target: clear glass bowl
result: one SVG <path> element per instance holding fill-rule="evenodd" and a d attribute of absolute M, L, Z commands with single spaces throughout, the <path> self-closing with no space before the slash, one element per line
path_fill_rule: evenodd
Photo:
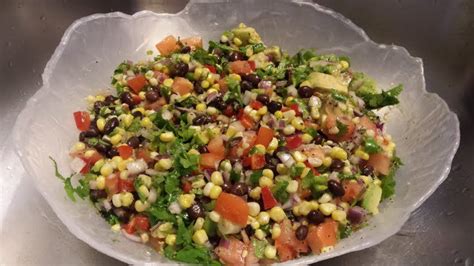
<path fill-rule="evenodd" d="M 341 241 L 331 252 L 303 257 L 287 264 L 299 263 L 304 264 L 315 262 L 373 246 L 397 232 L 415 209 L 429 197 L 448 175 L 453 157 L 458 147 L 460 136 L 458 118 L 438 95 L 427 92 L 425 88 L 422 60 L 411 56 L 404 48 L 393 45 L 380 45 L 370 40 L 364 31 L 338 13 L 315 4 L 297 1 L 266 1 L 225 2 L 193 1 L 182 11 L 176 14 L 158 14 L 148 11 L 139 12 L 131 16 L 122 13 L 96 14 L 78 20 L 69 27 L 43 73 L 43 86 L 29 101 L 19 116 L 14 129 L 14 142 L 24 167 L 33 178 L 38 189 L 62 221 L 74 235 L 99 251 L 125 262 L 135 264 L 171 263 L 146 246 L 132 242 L 113 232 L 88 201 L 71 202 L 66 196 L 62 184 L 54 175 L 53 168 L 48 156 L 54 156 L 63 172 L 69 172 L 69 147 L 78 138 L 72 117 L 72 112 L 85 108 L 85 97 L 110 87 L 110 78 L 115 67 L 125 59 L 135 60 L 146 59 L 146 50 L 155 49 L 154 44 L 168 34 L 184 36 L 200 35 L 206 40 L 219 38 L 221 32 L 243 22 L 256 28 L 266 43 L 279 45 L 291 53 L 301 48 L 315 47 L 320 52 L 332 52 L 349 56 L 354 69 L 365 72 L 376 79 L 381 88 L 387 88 L 393 84 L 404 83 L 405 89 L 401 96 L 401 103 L 386 116 L 387 128 L 397 144 L 398 154 L 405 164 L 397 174 L 396 195 L 393 200 L 382 203 L 380 214 L 371 219 L 368 226 Z"/>

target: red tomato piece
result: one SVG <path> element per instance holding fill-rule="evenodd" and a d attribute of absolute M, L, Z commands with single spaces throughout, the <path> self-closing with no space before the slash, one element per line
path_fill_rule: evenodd
<path fill-rule="evenodd" d="M 365 187 L 361 184 L 357 182 L 352 182 L 349 180 L 343 180 L 342 183 L 345 193 L 342 197 L 342 200 L 346 202 L 351 203 L 354 201 L 359 199 L 363 192 Z"/>
<path fill-rule="evenodd" d="M 216 74 L 217 72 L 217 71 L 215 67 L 211 65 L 204 65 L 207 69 L 208 67 L 208 69 L 211 73 Z"/>
<path fill-rule="evenodd" d="M 217 212 L 225 219 L 241 226 L 245 226 L 247 223 L 248 215 L 249 209 L 248 211 L 248 206 L 245 200 L 240 197 L 230 193 L 222 192 L 219 196 L 216 201 L 215 210 Z"/>
<path fill-rule="evenodd" d="M 225 153 L 225 148 L 222 136 L 216 136 L 218 137 L 214 137 L 208 144 L 207 147 L 210 153 L 211 153 L 224 157 Z"/>
<path fill-rule="evenodd" d="M 321 249 L 329 246 L 333 246 L 337 243 L 337 239 L 338 223 L 331 219 L 327 219 L 322 223 L 317 226 L 310 225 L 309 231 L 306 239 L 313 253 L 317 254 L 321 253 Z"/>
<path fill-rule="evenodd" d="M 260 169 L 264 167 L 266 163 L 265 156 L 266 155 L 260 154 L 254 154 L 250 156 L 250 161 L 251 159 L 250 166 L 252 170 L 255 170 Z"/>
<path fill-rule="evenodd" d="M 300 110 L 299 109 L 299 105 L 295 103 L 294 103 L 290 105 L 290 109 L 294 110 L 296 114 L 296 116 L 300 116 L 301 114 Z"/>
<path fill-rule="evenodd" d="M 169 55 L 178 49 L 179 49 L 179 47 L 177 43 L 177 39 L 174 36 L 170 35 L 166 37 L 163 40 L 156 44 L 156 48 L 157 48 L 161 55 L 165 56 Z"/>
<path fill-rule="evenodd" d="M 74 118 L 77 129 L 81 130 L 79 131 L 84 131 L 88 129 L 90 126 L 90 116 L 88 112 L 78 111 L 73 113 Z"/>
<path fill-rule="evenodd" d="M 143 231 L 148 231 L 148 230 L 150 227 L 149 218 L 143 215 L 138 215 L 133 218 L 134 222 L 134 226 L 136 230 L 137 229 Z"/>
<path fill-rule="evenodd" d="M 119 177 L 115 174 L 107 177 L 105 177 L 105 189 L 108 194 L 111 195 L 115 194 L 119 192 Z"/>
<path fill-rule="evenodd" d="M 144 86 L 145 86 L 147 82 L 145 77 L 141 74 L 127 81 L 127 85 L 136 93 L 139 93 Z"/>
<path fill-rule="evenodd" d="M 268 146 L 272 140 L 273 139 L 274 131 L 268 127 L 261 126 L 263 127 L 260 127 L 257 134 L 257 138 L 255 144 L 255 145 L 260 144 L 266 147 L 268 147 Z"/>
<path fill-rule="evenodd" d="M 200 36 L 191 36 L 193 37 L 183 38 L 185 39 L 180 39 L 181 43 L 182 43 L 186 46 L 189 46 L 194 49 L 198 48 L 202 48 L 203 44 L 202 39 Z"/>
<path fill-rule="evenodd" d="M 248 62 L 252 71 L 255 71 L 256 67 L 255 61 L 251 60 L 248 60 Z"/>
<path fill-rule="evenodd" d="M 136 105 L 140 104 L 142 100 L 141 99 L 137 94 L 132 94 L 133 103 Z"/>
<path fill-rule="evenodd" d="M 232 73 L 241 74 L 247 74 L 252 72 L 252 68 L 248 61 L 243 61 L 237 60 L 239 61 L 234 61 L 229 63 L 229 67 Z"/>
<path fill-rule="evenodd" d="M 291 222 L 287 219 L 286 219 L 280 223 L 281 232 L 279 237 L 275 241 L 275 247 L 276 247 L 281 261 L 291 260 L 297 257 L 299 253 L 305 253 L 309 251 L 308 242 L 305 240 L 302 241 L 297 239 L 295 232 L 292 228 Z"/>
<path fill-rule="evenodd" d="M 130 179 L 120 179 L 119 177 L 118 185 L 119 191 L 122 192 L 131 192 L 135 191 L 134 182 L 134 180 L 129 178 Z"/>
<path fill-rule="evenodd" d="M 286 143 L 287 148 L 291 150 L 294 149 L 298 148 L 302 143 L 302 139 L 300 135 L 295 135 L 287 137 L 286 138 L 287 145 Z"/>
<path fill-rule="evenodd" d="M 261 189 L 261 192 L 264 208 L 266 210 L 270 209 L 278 205 L 278 203 L 276 199 L 274 197 L 270 189 L 266 186 Z"/>
<path fill-rule="evenodd" d="M 254 122 L 252 118 L 247 114 L 243 112 L 239 120 L 243 126 L 247 129 L 253 128 L 254 124 Z"/>
<path fill-rule="evenodd" d="M 101 154 L 96 151 L 94 151 L 94 153 L 89 157 L 82 156 L 84 155 L 79 156 L 85 163 L 84 167 L 81 169 L 80 173 L 84 174 L 88 173 L 93 165 L 99 160 L 103 158 Z"/>
<path fill-rule="evenodd" d="M 191 92 L 193 89 L 193 85 L 188 79 L 180 77 L 176 77 L 172 85 L 172 90 L 182 96 L 183 95 L 184 95 Z"/>
<path fill-rule="evenodd" d="M 263 108 L 263 104 L 260 101 L 254 100 L 249 104 L 254 110 L 257 110 L 261 108 L 262 106 Z"/>
<path fill-rule="evenodd" d="M 149 163 L 153 161 L 153 160 L 150 155 L 150 152 L 145 148 L 140 148 L 136 151 L 136 155 L 137 159 L 142 159 L 147 163 Z"/>
<path fill-rule="evenodd" d="M 334 115 L 328 112 L 325 124 L 323 128 L 323 132 L 327 135 L 330 140 L 337 141 L 346 141 L 351 139 L 355 131 L 355 125 L 351 120 L 351 119 L 344 117 L 337 117 Z M 330 135 L 329 130 L 334 127 L 337 127 L 338 121 L 343 124 L 346 128 L 346 132 L 344 134 L 338 133 L 340 134 L 331 134 Z"/>
<path fill-rule="evenodd" d="M 182 184 L 182 188 L 183 192 L 188 193 L 189 193 L 190 190 L 191 192 L 192 187 L 191 183 L 187 181 L 186 181 Z"/>
<path fill-rule="evenodd" d="M 376 154 L 371 154 L 368 161 L 367 160 L 367 164 L 373 167 L 376 173 L 378 173 L 384 175 L 388 175 L 390 172 L 391 163 L 391 159 L 384 154 L 382 153 L 374 153 Z"/>
<path fill-rule="evenodd" d="M 319 176 L 319 173 L 316 168 L 315 168 L 307 161 L 305 161 L 305 165 L 309 168 L 310 168 L 313 174 L 317 176 L 318 174 Z"/>
<path fill-rule="evenodd" d="M 201 167 L 209 169 L 216 169 L 218 165 L 218 163 L 225 157 L 211 153 L 204 153 L 200 155 L 200 163 Z"/>
<path fill-rule="evenodd" d="M 132 219 L 129 223 L 123 226 L 123 229 L 129 234 L 134 234 L 135 232 L 134 220 Z"/>
<path fill-rule="evenodd" d="M 117 151 L 119 152 L 120 157 L 122 157 L 122 159 L 127 159 L 131 157 L 133 153 L 133 148 L 127 145 L 122 145 L 117 147 Z"/>

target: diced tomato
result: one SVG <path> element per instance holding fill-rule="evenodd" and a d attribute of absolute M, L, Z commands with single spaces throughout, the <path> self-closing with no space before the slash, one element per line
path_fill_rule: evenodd
<path fill-rule="evenodd" d="M 261 154 L 254 154 L 250 156 L 250 166 L 252 170 L 257 170 L 263 168 L 265 165 L 266 164 L 265 155 Z"/>
<path fill-rule="evenodd" d="M 204 65 L 207 69 L 208 67 L 208 69 L 211 73 L 216 74 L 217 72 L 217 71 L 215 67 L 211 65 Z"/>
<path fill-rule="evenodd" d="M 123 229 L 129 234 L 134 234 L 136 230 L 135 229 L 134 222 L 133 218 L 130 222 L 123 226 Z"/>
<path fill-rule="evenodd" d="M 150 227 L 149 218 L 143 215 L 138 215 L 133 218 L 134 222 L 134 227 L 139 230 L 144 231 L 148 231 Z"/>
<path fill-rule="evenodd" d="M 373 167 L 375 172 L 378 174 L 387 175 L 390 173 L 391 161 L 389 157 L 382 153 L 374 153 L 376 154 L 371 154 L 368 161 L 367 160 L 367 164 Z"/>
<path fill-rule="evenodd" d="M 248 114 L 244 113 L 243 112 L 239 120 L 243 126 L 247 129 L 253 128 L 253 127 L 255 123 L 252 118 Z"/>
<path fill-rule="evenodd" d="M 291 150 L 298 148 L 302 143 L 302 139 L 300 135 L 295 135 L 287 137 L 286 138 L 286 147 Z"/>
<path fill-rule="evenodd" d="M 315 175 L 319 175 L 319 173 L 316 168 L 315 168 L 307 161 L 305 161 L 305 165 L 309 168 L 310 168 L 313 174 Z"/>
<path fill-rule="evenodd" d="M 255 71 L 256 67 L 256 65 L 255 61 L 251 60 L 248 60 L 248 62 L 252 71 Z"/>
<path fill-rule="evenodd" d="M 301 253 L 305 253 L 309 251 L 308 245 L 306 240 L 301 241 L 296 238 L 295 232 L 292 228 L 291 222 L 287 219 L 280 223 L 281 232 L 279 237 L 275 241 L 275 246 L 278 252 L 279 257 L 281 261 L 285 261 L 293 259 L 297 257 Z"/>
<path fill-rule="evenodd" d="M 225 240 L 229 245 L 220 245 L 214 249 L 215 253 L 219 258 L 225 265 L 242 266 L 246 265 L 246 259 L 244 256 L 244 252 L 247 251 L 246 246 L 243 242 L 234 238 L 229 238 Z M 247 252 L 247 257 L 251 253 Z"/>
<path fill-rule="evenodd" d="M 117 147 L 117 151 L 118 151 L 121 158 L 123 159 L 127 159 L 131 157 L 133 153 L 133 148 L 127 145 L 122 145 Z"/>
<path fill-rule="evenodd" d="M 369 118 L 366 116 L 362 116 L 361 118 L 360 116 L 359 124 L 361 127 L 367 130 L 372 130 L 375 134 L 376 137 L 377 133 L 377 127 L 375 123 Z"/>
<path fill-rule="evenodd" d="M 146 84 L 146 78 L 142 75 L 140 74 L 133 78 L 128 80 L 127 83 L 127 84 L 135 93 L 139 93 L 141 90 Z"/>
<path fill-rule="evenodd" d="M 254 147 L 256 142 L 257 136 L 256 132 L 252 130 L 248 130 L 250 131 L 245 131 L 243 134 L 243 139 L 242 146 L 246 146 L 248 147 L 243 150 L 243 155 L 246 156 L 249 154 L 250 150 Z"/>
<path fill-rule="evenodd" d="M 141 99 L 137 94 L 132 94 L 133 103 L 136 105 L 140 104 L 142 100 Z"/>
<path fill-rule="evenodd" d="M 190 190 L 191 192 L 192 187 L 191 183 L 189 181 L 185 181 L 182 185 L 182 189 L 184 193 L 189 193 Z"/>
<path fill-rule="evenodd" d="M 123 179 L 119 178 L 118 185 L 119 191 L 122 192 L 131 192 L 135 191 L 134 183 L 134 179 L 128 178 L 130 179 Z"/>
<path fill-rule="evenodd" d="M 161 55 L 166 56 L 170 55 L 172 53 L 178 49 L 179 49 L 179 47 L 177 43 L 177 39 L 174 36 L 170 35 L 166 37 L 163 40 L 156 44 L 156 48 L 157 48 Z"/>
<path fill-rule="evenodd" d="M 263 108 L 263 104 L 260 101 L 254 100 L 249 104 L 254 110 L 257 110 L 261 108 L 262 106 Z"/>
<path fill-rule="evenodd" d="M 270 189 L 266 186 L 261 189 L 261 192 L 264 208 L 266 210 L 270 209 L 278 205 L 278 202 L 274 197 Z"/>
<path fill-rule="evenodd" d="M 322 248 L 335 245 L 337 241 L 338 222 L 328 218 L 322 223 L 317 226 L 313 225 L 310 225 L 309 231 L 306 239 L 313 253 L 320 254 Z"/>
<path fill-rule="evenodd" d="M 107 177 L 105 177 L 105 187 L 106 191 L 110 196 L 119 192 L 119 177 L 115 174 Z"/>
<path fill-rule="evenodd" d="M 268 146 L 272 140 L 273 139 L 274 131 L 268 127 L 262 126 L 258 129 L 257 138 L 255 144 L 256 145 L 260 144 L 266 147 L 268 147 Z"/>
<path fill-rule="evenodd" d="M 234 61 L 229 63 L 229 67 L 232 73 L 241 74 L 247 74 L 252 72 L 252 68 L 248 61 Z"/>
<path fill-rule="evenodd" d="M 219 163 L 224 157 L 216 154 L 210 153 L 204 153 L 200 155 L 200 163 L 201 167 L 209 169 L 216 169 Z"/>
<path fill-rule="evenodd" d="M 234 114 L 234 109 L 231 104 L 227 104 L 226 107 L 223 112 L 224 114 L 225 115 L 229 117 L 232 117 Z"/>
<path fill-rule="evenodd" d="M 222 192 L 219 196 L 216 201 L 215 209 L 214 210 L 220 214 L 223 218 L 241 226 L 245 226 L 247 223 L 248 215 L 249 209 L 248 211 L 248 206 L 245 200 L 240 197 L 230 193 Z"/>
<path fill-rule="evenodd" d="M 299 107 L 299 105 L 295 103 L 294 103 L 290 105 L 290 109 L 295 111 L 296 115 L 296 116 L 300 116 L 301 114 Z"/>
<path fill-rule="evenodd" d="M 351 120 L 351 119 L 344 117 L 337 117 L 334 115 L 328 112 L 324 127 L 323 128 L 323 132 L 327 135 L 330 140 L 337 141 L 346 141 L 351 139 L 355 131 L 355 125 Z M 339 126 L 338 125 L 338 121 L 344 125 L 345 127 L 345 133 L 341 132 L 337 134 L 330 134 L 329 131 L 331 128 Z"/>
<path fill-rule="evenodd" d="M 185 46 L 189 46 L 194 49 L 198 48 L 202 48 L 203 44 L 202 39 L 200 36 L 193 36 L 188 38 L 180 39 L 180 40 Z"/>
<path fill-rule="evenodd" d="M 87 112 L 78 111 L 73 113 L 74 118 L 77 129 L 81 130 L 79 131 L 84 131 L 88 129 L 90 126 L 90 116 L 88 112 Z"/>
<path fill-rule="evenodd" d="M 182 96 L 183 95 L 184 95 L 191 92 L 193 89 L 193 85 L 188 79 L 180 77 L 176 77 L 172 85 L 172 90 Z"/>
<path fill-rule="evenodd" d="M 342 200 L 346 202 L 351 203 L 356 200 L 358 200 L 363 192 L 364 188 L 364 186 L 360 183 L 349 180 L 343 180 L 342 183 L 345 193 L 342 198 Z"/>
<path fill-rule="evenodd" d="M 166 79 L 169 78 L 169 75 L 165 73 L 158 71 L 154 71 L 154 76 L 157 80 L 158 81 L 161 83 Z"/>
<path fill-rule="evenodd" d="M 210 153 L 212 153 L 222 157 L 224 157 L 225 153 L 225 148 L 222 136 L 216 136 L 208 143 L 207 147 Z"/>
<path fill-rule="evenodd" d="M 161 107 L 165 105 L 167 103 L 165 97 L 161 97 L 156 101 L 151 103 L 147 101 L 146 102 L 144 108 L 147 110 L 153 110 L 157 111 L 161 109 Z"/>
<path fill-rule="evenodd" d="M 225 79 L 224 78 L 220 78 L 222 79 L 219 79 L 218 84 L 219 84 L 219 88 L 220 92 L 224 93 L 228 91 L 228 85 Z"/>
<path fill-rule="evenodd" d="M 94 151 L 94 152 L 91 156 L 87 157 L 86 158 L 83 154 L 79 155 L 79 159 L 80 157 L 85 163 L 84 167 L 82 168 L 80 172 L 81 174 L 85 174 L 89 172 L 92 166 L 99 160 L 103 158 L 101 154 L 96 151 Z"/>
<path fill-rule="evenodd" d="M 136 155 L 137 159 L 142 159 L 147 163 L 149 163 L 153 161 L 153 160 L 150 155 L 150 151 L 149 153 L 148 149 L 143 148 L 139 148 L 136 152 Z"/>

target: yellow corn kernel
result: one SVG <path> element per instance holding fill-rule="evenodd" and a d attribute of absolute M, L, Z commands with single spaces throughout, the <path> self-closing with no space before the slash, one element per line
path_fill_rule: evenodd
<path fill-rule="evenodd" d="M 380 179 L 377 178 L 373 180 L 373 184 L 379 186 L 381 186 L 382 183 Z"/>
<path fill-rule="evenodd" d="M 346 212 L 342 210 L 334 210 L 331 215 L 332 219 L 334 219 L 336 221 L 340 222 L 344 222 L 346 218 Z"/>
<path fill-rule="evenodd" d="M 211 88 L 207 90 L 208 95 L 209 94 L 216 93 L 219 91 L 215 88 Z"/>
<path fill-rule="evenodd" d="M 229 78 L 235 79 L 233 80 L 241 81 L 241 79 L 240 75 L 236 74 L 231 74 L 230 73 Z"/>
<path fill-rule="evenodd" d="M 96 182 L 96 188 L 100 190 L 106 189 L 105 188 L 105 177 L 101 175 L 97 177 Z"/>
<path fill-rule="evenodd" d="M 284 127 L 283 132 L 286 135 L 291 135 L 295 133 L 295 127 L 291 125 L 288 125 Z"/>
<path fill-rule="evenodd" d="M 309 134 L 306 133 L 302 135 L 302 139 L 303 143 L 307 144 L 311 143 L 311 142 L 313 139 L 313 137 Z"/>
<path fill-rule="evenodd" d="M 130 112 L 133 113 L 137 111 L 144 115 L 145 113 L 145 109 L 142 107 L 138 107 L 136 108 L 135 108 Z"/>
<path fill-rule="evenodd" d="M 212 182 L 208 182 L 204 187 L 203 189 L 203 193 L 205 196 L 209 196 L 212 188 L 215 186 Z"/>
<path fill-rule="evenodd" d="M 140 200 L 136 200 L 134 206 L 136 211 L 138 212 L 142 212 L 146 210 L 149 206 L 149 203 L 147 202 L 145 203 Z"/>
<path fill-rule="evenodd" d="M 329 167 L 332 163 L 332 159 L 329 157 L 325 157 L 323 160 L 323 164 L 325 167 Z"/>
<path fill-rule="evenodd" d="M 106 163 L 101 167 L 100 171 L 101 175 L 105 177 L 111 175 L 113 172 L 113 168 L 110 163 Z"/>
<path fill-rule="evenodd" d="M 121 227 L 119 223 L 117 223 L 113 225 L 112 224 L 111 229 L 112 231 L 117 233 L 118 232 L 121 230 Z"/>
<path fill-rule="evenodd" d="M 261 187 L 256 187 L 250 191 L 249 194 L 250 197 L 256 200 L 260 199 L 261 191 Z"/>
<path fill-rule="evenodd" d="M 314 210 L 318 210 L 319 208 L 319 204 L 316 200 L 312 200 L 311 202 L 310 200 L 311 209 Z"/>
<path fill-rule="evenodd" d="M 141 100 L 145 100 L 146 96 L 145 97 L 145 93 L 146 92 L 142 91 L 141 92 L 140 91 L 138 95 Z"/>
<path fill-rule="evenodd" d="M 187 152 L 189 155 L 200 155 L 200 152 L 197 150 L 193 148 L 191 149 Z"/>
<path fill-rule="evenodd" d="M 301 216 L 300 210 L 300 206 L 299 205 L 295 205 L 294 207 L 293 205 L 292 211 L 295 216 Z"/>
<path fill-rule="evenodd" d="M 212 183 L 213 183 L 218 186 L 220 186 L 224 184 L 224 182 L 222 174 L 218 171 L 214 171 L 211 175 L 211 179 Z"/>
<path fill-rule="evenodd" d="M 188 54 L 184 54 L 180 56 L 181 61 L 187 64 L 190 62 L 190 55 Z"/>
<path fill-rule="evenodd" d="M 369 158 L 369 154 L 365 152 L 361 149 L 360 148 L 356 150 L 355 155 L 360 158 L 364 160 L 368 160 Z"/>
<path fill-rule="evenodd" d="M 343 60 L 340 61 L 340 62 L 342 69 L 346 69 L 349 68 L 349 63 L 347 61 Z"/>
<path fill-rule="evenodd" d="M 321 253 L 326 253 L 332 251 L 334 248 L 334 246 L 327 246 L 322 248 L 321 249 Z"/>
<path fill-rule="evenodd" d="M 346 202 L 343 202 L 339 203 L 339 206 L 345 211 L 347 211 L 350 207 L 350 205 Z"/>
<path fill-rule="evenodd" d="M 106 98 L 102 95 L 98 95 L 96 96 L 95 97 L 95 101 L 104 101 L 105 99 Z"/>
<path fill-rule="evenodd" d="M 120 194 L 114 194 L 112 197 L 112 204 L 116 207 L 118 208 L 122 206 Z"/>
<path fill-rule="evenodd" d="M 360 178 L 361 179 L 364 181 L 365 185 L 369 185 L 372 181 L 372 178 L 369 176 L 361 175 Z"/>
<path fill-rule="evenodd" d="M 332 212 L 336 210 L 336 205 L 332 203 L 323 203 L 319 205 L 319 209 L 324 215 L 328 216 L 332 214 Z"/>
<path fill-rule="evenodd" d="M 259 186 L 262 187 L 269 187 L 273 186 L 273 181 L 269 177 L 263 176 L 259 179 Z"/>
<path fill-rule="evenodd" d="M 255 232 L 255 237 L 260 240 L 261 240 L 265 239 L 266 235 L 264 231 L 260 229 L 257 229 Z"/>
<path fill-rule="evenodd" d="M 281 228 L 279 224 L 277 223 L 276 222 L 273 226 L 271 231 L 272 235 L 272 239 L 274 240 L 278 238 L 281 234 Z"/>
<path fill-rule="evenodd" d="M 72 146 L 74 147 L 70 150 L 73 152 L 83 151 L 86 147 L 86 145 L 82 142 L 77 142 Z"/>
<path fill-rule="evenodd" d="M 260 212 L 260 205 L 256 202 L 249 202 L 247 203 L 249 211 L 249 215 L 253 216 L 253 217 L 257 216 Z"/>
<path fill-rule="evenodd" d="M 120 143 L 122 139 L 122 135 L 120 134 L 116 134 L 110 138 L 110 143 L 111 141 L 112 145 L 116 145 Z"/>
<path fill-rule="evenodd" d="M 165 239 L 165 243 L 170 246 L 174 246 L 176 243 L 176 234 L 168 234 Z"/>
<path fill-rule="evenodd" d="M 294 159 L 295 159 L 296 162 L 305 162 L 307 158 L 301 151 L 294 151 L 292 154 Z M 301 176 L 306 176 L 302 174 Z"/>
<path fill-rule="evenodd" d="M 195 196 L 194 194 L 181 194 L 178 198 L 178 202 L 180 206 L 184 209 L 190 208 L 192 204 L 193 204 Z"/>
<path fill-rule="evenodd" d="M 193 181 L 191 186 L 193 187 L 191 188 L 201 188 L 205 186 L 206 184 L 204 180 L 202 179 L 198 179 L 194 181 Z"/>
<path fill-rule="evenodd" d="M 291 120 L 291 125 L 297 130 L 303 130 L 305 127 L 304 123 L 301 117 L 295 117 L 295 118 Z"/>
<path fill-rule="evenodd" d="M 276 111 L 274 114 L 277 119 L 279 119 L 283 118 L 283 113 L 280 111 Z"/>
<path fill-rule="evenodd" d="M 264 254 L 266 258 L 270 259 L 274 259 L 276 256 L 276 248 L 272 245 L 267 245 L 264 250 Z"/>
<path fill-rule="evenodd" d="M 220 89 L 220 85 L 217 83 L 216 83 L 212 85 L 211 88 L 212 90 L 219 91 Z M 210 91 L 209 89 L 208 91 Z"/>
<path fill-rule="evenodd" d="M 330 152 L 330 156 L 333 158 L 341 160 L 346 160 L 347 158 L 347 152 L 341 148 L 339 147 L 333 147 Z"/>
<path fill-rule="evenodd" d="M 233 43 L 237 46 L 241 46 L 242 45 L 242 41 L 237 37 L 234 37 L 233 39 Z"/>
<path fill-rule="evenodd" d="M 302 201 L 301 203 L 300 201 L 299 207 L 299 211 L 300 215 L 306 216 L 312 209 L 311 203 L 307 201 Z"/>
<path fill-rule="evenodd" d="M 265 115 L 268 111 L 268 110 L 267 106 L 265 106 L 261 107 L 259 110 L 258 108 L 257 114 L 261 116 Z"/>
<path fill-rule="evenodd" d="M 174 140 L 175 138 L 175 136 L 173 132 L 165 132 L 160 134 L 160 140 L 163 142 L 170 142 Z"/>
<path fill-rule="evenodd" d="M 150 128 L 152 128 L 153 124 L 151 120 L 147 117 L 145 117 L 141 120 L 141 124 L 140 122 L 141 126 L 142 126 L 149 129 Z"/>
<path fill-rule="evenodd" d="M 210 87 L 210 85 L 209 81 L 205 80 L 203 80 L 200 85 L 202 85 L 200 86 L 204 89 L 206 89 Z"/>
<path fill-rule="evenodd" d="M 266 150 L 265 146 L 262 145 L 262 144 L 258 144 L 254 146 L 255 149 L 257 153 L 261 154 L 265 154 Z"/>
<path fill-rule="evenodd" d="M 203 68 L 199 67 L 195 67 L 197 68 L 194 71 L 193 76 L 195 80 L 196 80 L 200 79 L 203 73 Z"/>
<path fill-rule="evenodd" d="M 324 193 L 318 200 L 319 203 L 327 203 L 331 201 L 332 200 L 332 196 L 328 193 Z"/>
<path fill-rule="evenodd" d="M 270 211 L 270 218 L 276 222 L 280 222 L 284 220 L 286 216 L 285 212 L 284 211 L 281 207 L 277 206 L 275 207 L 273 207 Z"/>
<path fill-rule="evenodd" d="M 265 169 L 262 171 L 262 175 L 267 177 L 271 179 L 275 178 L 274 177 L 274 174 L 272 170 L 270 169 Z"/>
<path fill-rule="evenodd" d="M 86 152 L 85 150 L 84 156 L 87 158 L 89 158 L 94 155 L 96 151 L 94 150 L 87 150 Z"/>
<path fill-rule="evenodd" d="M 172 167 L 172 163 L 171 159 L 167 158 L 162 158 L 164 159 L 160 159 L 157 163 L 159 169 L 164 170 L 168 170 Z"/>
<path fill-rule="evenodd" d="M 152 183 L 152 180 L 150 176 L 142 174 L 141 173 L 138 177 L 143 183 L 147 188 L 151 187 Z"/>
<path fill-rule="evenodd" d="M 270 219 L 270 214 L 269 216 L 268 212 L 263 211 L 258 214 L 257 218 L 256 218 L 258 222 L 262 225 L 265 225 L 269 223 Z"/>
<path fill-rule="evenodd" d="M 287 192 L 290 193 L 296 193 L 298 189 L 298 181 L 294 180 L 290 180 L 288 185 L 286 189 Z"/>
<path fill-rule="evenodd" d="M 278 141 L 275 137 L 273 138 L 272 139 L 267 148 L 267 152 L 270 152 L 268 151 L 272 152 L 278 148 Z"/>
<path fill-rule="evenodd" d="M 287 97 L 287 98 L 285 102 L 285 105 L 289 106 L 290 105 L 293 103 L 294 97 L 291 96 Z"/>
<path fill-rule="evenodd" d="M 123 206 L 127 207 L 131 205 L 134 199 L 133 194 L 129 192 L 125 192 L 120 194 L 120 198 L 122 206 Z"/>
<path fill-rule="evenodd" d="M 196 220 L 196 221 L 193 227 L 194 231 L 196 231 L 202 229 L 203 226 L 205 221 L 204 218 L 200 217 L 199 216 Z"/>
<path fill-rule="evenodd" d="M 149 194 L 149 190 L 148 189 L 145 185 L 141 185 L 138 189 L 138 191 L 137 192 L 143 196 L 143 197 L 148 198 Z"/>
<path fill-rule="evenodd" d="M 195 243 L 201 245 L 205 244 L 208 240 L 208 237 L 206 231 L 202 229 L 201 229 L 199 230 L 198 230 L 194 233 L 192 238 Z"/>
<path fill-rule="evenodd" d="M 200 103 L 196 105 L 196 110 L 200 112 L 202 112 L 206 111 L 207 106 L 206 105 L 205 103 Z"/>
<path fill-rule="evenodd" d="M 96 125 L 99 130 L 99 131 L 103 131 L 105 126 L 105 122 L 106 123 L 104 118 L 99 118 L 98 120 L 97 118 Z"/>
<path fill-rule="evenodd" d="M 280 163 L 281 164 L 277 164 L 277 168 L 276 169 L 278 173 L 283 175 L 288 173 L 288 169 L 285 165 Z"/>
<path fill-rule="evenodd" d="M 307 175 L 308 175 L 308 174 L 311 170 L 310 168 L 303 165 L 304 168 L 303 169 L 301 173 L 301 176 L 304 177 Z M 304 163 L 302 162 L 297 162 L 300 163 Z"/>
<path fill-rule="evenodd" d="M 134 118 L 133 115 L 129 114 L 127 114 L 123 116 L 123 120 L 122 120 L 124 124 L 125 127 L 129 127 L 131 124 Z"/>
<path fill-rule="evenodd" d="M 121 173 L 127 169 L 127 164 L 130 163 L 126 160 L 124 160 L 119 163 L 117 165 L 118 170 L 122 172 Z M 128 173 L 127 174 L 128 176 Z"/>
<path fill-rule="evenodd" d="M 163 85 L 167 87 L 171 87 L 173 85 L 174 81 L 173 79 L 169 78 L 168 78 L 163 81 Z"/>
<path fill-rule="evenodd" d="M 209 214 L 209 217 L 212 221 L 217 223 L 218 221 L 219 223 L 221 216 L 220 218 L 220 214 L 215 211 L 211 211 Z"/>
<path fill-rule="evenodd" d="M 220 186 L 216 185 L 212 187 L 210 191 L 209 196 L 212 199 L 217 199 L 221 193 L 222 192 L 222 188 Z"/>
<path fill-rule="evenodd" d="M 214 115 L 218 113 L 218 111 L 215 107 L 209 106 L 208 106 L 206 110 L 206 112 L 210 115 Z"/>

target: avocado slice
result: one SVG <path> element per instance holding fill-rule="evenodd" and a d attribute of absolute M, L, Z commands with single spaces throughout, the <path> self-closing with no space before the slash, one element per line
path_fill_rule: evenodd
<path fill-rule="evenodd" d="M 265 49 L 264 52 L 265 55 L 273 57 L 277 62 L 281 61 L 282 55 L 281 48 L 277 46 L 272 46 Z"/>
<path fill-rule="evenodd" d="M 245 24 L 241 23 L 238 27 L 231 30 L 235 37 L 239 38 L 242 42 L 242 45 L 253 44 L 260 43 L 262 42 L 261 38 L 254 28 L 250 27 L 247 27 Z"/>
<path fill-rule="evenodd" d="M 344 93 L 348 93 L 348 89 L 346 85 L 345 85 L 339 80 L 335 77 L 331 75 L 318 72 L 314 72 L 310 73 L 307 80 L 303 82 L 300 86 L 308 86 L 312 88 L 316 88 L 321 90 L 324 91 L 331 92 L 333 89 Z"/>
<path fill-rule="evenodd" d="M 378 207 L 379 204 L 381 200 L 382 192 L 382 188 L 379 186 L 372 183 L 368 187 L 367 191 L 365 193 L 361 206 L 365 209 L 372 214 L 376 214 L 379 212 Z"/>
<path fill-rule="evenodd" d="M 357 73 L 354 73 L 351 81 L 349 85 L 349 89 L 354 91 L 358 94 L 373 94 L 377 93 L 377 90 L 375 81 L 363 73 L 359 72 L 355 72 Z"/>

